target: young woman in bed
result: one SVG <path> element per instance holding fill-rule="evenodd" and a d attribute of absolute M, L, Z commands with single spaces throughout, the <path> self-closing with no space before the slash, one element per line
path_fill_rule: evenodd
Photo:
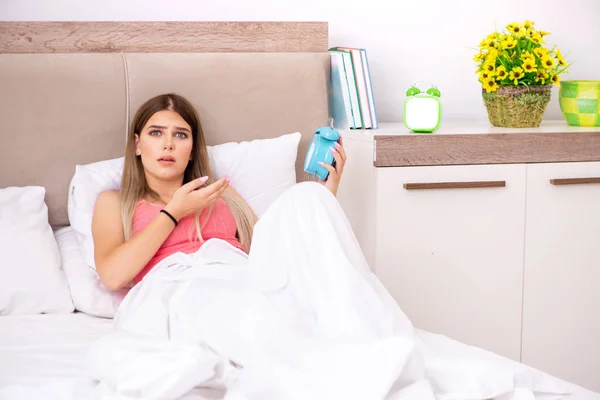
<path fill-rule="evenodd" d="M 212 176 L 204 136 L 195 109 L 185 98 L 175 94 L 166 94 L 149 99 L 136 113 L 127 139 L 124 168 L 120 191 L 104 191 L 96 201 L 92 224 L 97 274 L 106 287 L 115 290 L 140 281 L 160 260 L 175 252 L 194 253 L 206 239 L 219 238 L 246 252 L 250 249 L 256 216 L 249 206 L 231 186 L 229 176 L 216 179 Z M 336 195 L 346 158 L 341 140 L 332 151 L 336 161 L 335 167 L 325 166 L 331 172 L 323 185 Z"/>

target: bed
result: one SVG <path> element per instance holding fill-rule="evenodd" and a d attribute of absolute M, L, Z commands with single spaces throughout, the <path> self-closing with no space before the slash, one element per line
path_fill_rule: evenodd
<path fill-rule="evenodd" d="M 110 319 L 91 316 L 83 313 L 76 312 L 71 314 L 14 316 L 0 318 L 0 399 L 37 399 L 42 398 L 50 400 L 87 399 L 85 392 L 95 384 L 88 379 L 82 367 L 85 361 L 87 346 L 93 341 L 110 332 L 113 324 Z M 498 363 L 517 364 L 512 361 L 488 352 L 474 348 L 440 335 L 418 330 L 416 335 L 439 354 L 456 355 L 470 355 Z M 540 398 L 553 399 L 564 398 L 582 400 L 599 400 L 600 395 L 560 380 L 556 380 L 572 392 L 569 396 L 548 396 Z M 214 389 L 198 389 L 185 398 L 200 400 L 222 399 L 222 392 Z"/>
<path fill-rule="evenodd" d="M 293 133 L 297 141 L 294 154 L 287 157 L 296 181 L 309 180 L 302 168 L 304 154 L 316 128 L 325 124 L 328 117 L 329 57 L 327 51 L 327 23 L 128 23 L 124 24 L 78 23 L 3 23 L 0 60 L 0 115 L 4 129 L 4 145 L 0 151 L 0 187 L 43 186 L 48 222 L 57 243 L 74 233 L 69 202 L 76 167 L 122 158 L 124 140 L 132 114 L 144 100 L 159 93 L 176 92 L 186 96 L 197 107 L 209 146 L 226 150 L 228 144 L 280 138 Z M 65 277 L 74 303 L 57 311 L 26 312 L 0 316 L 0 399 L 86 399 L 93 384 L 84 368 L 88 345 L 112 331 L 111 309 L 92 312 L 76 303 L 75 288 L 82 276 Z M 507 359 L 428 332 L 417 331 L 418 339 L 439 355 L 476 357 L 516 368 L 524 368 Z M 562 385 L 572 394 L 568 398 L 583 400 L 600 399 L 600 395 L 563 381 L 545 376 L 551 384 Z M 194 390 L 185 398 L 220 399 L 223 393 L 216 389 Z M 64 264 L 66 252 L 80 251 L 81 242 L 74 241 L 60 249 L 65 273 L 73 270 Z M 93 269 L 86 268 L 86 277 L 94 274 Z"/>

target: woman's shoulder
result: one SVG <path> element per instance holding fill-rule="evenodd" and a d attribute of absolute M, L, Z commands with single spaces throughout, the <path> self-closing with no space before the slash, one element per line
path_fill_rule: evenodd
<path fill-rule="evenodd" d="M 104 191 L 99 194 L 96 200 L 95 205 L 95 211 L 101 210 L 114 209 L 120 209 L 120 191 L 116 190 L 107 190 L 109 191 Z"/>
<path fill-rule="evenodd" d="M 105 202 L 120 202 L 120 191 L 118 190 L 109 190 L 101 192 L 98 196 L 97 201 Z"/>

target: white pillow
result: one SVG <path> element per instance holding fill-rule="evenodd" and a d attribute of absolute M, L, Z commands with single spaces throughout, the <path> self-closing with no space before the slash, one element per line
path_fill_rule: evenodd
<path fill-rule="evenodd" d="M 118 190 L 120 186 L 124 161 L 124 157 L 108 160 L 85 165 L 76 165 L 75 169 L 75 173 L 70 184 L 68 198 L 68 215 L 70 223 L 76 233 L 76 237 L 80 247 L 82 255 L 87 264 L 91 266 L 95 269 L 94 254 L 94 247 L 91 229 L 93 212 L 96 199 L 101 192 L 111 190 Z"/>
<path fill-rule="evenodd" d="M 56 241 L 48 221 L 48 209 L 44 200 L 45 188 L 37 186 L 27 187 L 7 187 L 0 190 L 0 315 L 17 315 L 49 313 L 71 313 L 74 309 L 66 279 L 61 268 L 61 259 Z"/>
<path fill-rule="evenodd" d="M 258 216 L 260 217 L 279 195 L 296 183 L 296 165 L 298 146 L 302 135 L 297 132 L 270 139 L 262 139 L 237 143 L 233 142 L 207 147 L 213 173 L 217 177 L 228 175 L 232 178 L 231 185 L 244 199 Z"/>
<path fill-rule="evenodd" d="M 298 147 L 301 135 L 298 131 L 270 139 L 259 139 L 247 142 L 233 142 L 207 147 L 213 173 L 217 178 L 227 175 L 231 177 L 231 186 L 245 199 L 259 218 L 274 200 L 288 188 L 296 184 L 296 174 L 295 170 Z M 70 223 L 75 231 L 85 262 L 95 268 L 93 241 L 91 231 L 91 224 L 94 205 L 97 197 L 103 191 L 119 189 L 122 173 L 124 157 L 83 165 L 77 165 L 70 186 L 68 200 L 68 212 Z"/>
<path fill-rule="evenodd" d="M 76 310 L 92 315 L 101 317 L 112 318 L 121 302 L 129 290 L 125 289 L 114 291 L 110 291 L 103 285 L 94 269 L 86 263 L 82 256 L 75 230 L 69 226 L 55 230 L 54 234 L 62 260 L 62 266 L 67 278 L 74 306 Z"/>

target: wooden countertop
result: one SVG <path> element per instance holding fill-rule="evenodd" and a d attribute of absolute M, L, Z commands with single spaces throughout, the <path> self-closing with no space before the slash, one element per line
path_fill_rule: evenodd
<path fill-rule="evenodd" d="M 544 120 L 539 128 L 496 128 L 486 121 L 476 121 L 446 122 L 433 134 L 413 134 L 401 123 L 380 123 L 380 128 L 373 130 L 339 130 L 344 139 L 373 142 L 375 147 L 373 165 L 378 167 L 489 164 L 600 161 L 600 127 L 575 127 L 567 125 L 564 120 Z"/>

